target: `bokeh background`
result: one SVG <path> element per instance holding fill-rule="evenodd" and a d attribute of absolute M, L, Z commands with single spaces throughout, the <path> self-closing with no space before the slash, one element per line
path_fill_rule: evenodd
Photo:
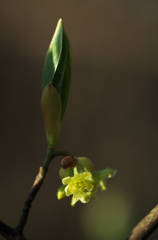
<path fill-rule="evenodd" d="M 61 183 L 58 174 L 61 158 L 59 157 L 51 163 L 47 176 L 43 185 L 33 204 L 25 231 L 25 236 L 30 240 L 49 239 L 116 240 L 122 240 L 126 238 L 135 224 L 151 210 L 158 202 L 157 184 L 158 180 L 158 151 L 157 147 L 158 125 L 158 16 L 158 1 L 154 0 L 147 1 L 143 0 L 132 1 L 118 0 L 58 0 L 32 1 L 8 0 L 0 0 L 0 77 L 1 81 L 0 108 L 1 115 L 0 124 L 0 219 L 11 226 L 15 226 L 18 221 L 23 204 L 45 155 L 46 143 L 44 128 L 40 106 L 42 70 L 46 53 L 58 20 L 62 17 L 64 26 L 70 40 L 72 52 L 72 82 L 69 100 L 63 124 L 58 149 L 68 150 L 76 156 L 87 156 L 93 161 L 96 169 L 110 167 L 118 170 L 117 175 L 108 182 L 108 188 L 106 192 L 100 193 L 98 201 L 92 201 L 87 204 L 77 203 L 73 209 L 70 205 L 70 198 L 58 201 L 56 197 L 56 192 Z M 149 239 L 153 240 L 158 238 L 156 231 Z"/>

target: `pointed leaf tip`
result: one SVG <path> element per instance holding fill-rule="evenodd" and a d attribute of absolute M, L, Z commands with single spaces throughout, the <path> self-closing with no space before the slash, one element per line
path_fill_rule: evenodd
<path fill-rule="evenodd" d="M 60 18 L 58 22 L 58 23 L 62 24 L 62 18 Z"/>
<path fill-rule="evenodd" d="M 57 68 L 58 67 L 61 56 L 62 50 L 63 40 L 63 31 L 62 22 L 59 20 L 56 27 L 53 37 L 49 46 L 45 61 L 44 66 L 42 80 L 42 92 L 46 86 L 50 83 L 53 84 L 53 78 Z"/>

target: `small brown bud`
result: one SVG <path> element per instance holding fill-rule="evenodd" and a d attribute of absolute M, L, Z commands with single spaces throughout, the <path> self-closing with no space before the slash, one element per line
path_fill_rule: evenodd
<path fill-rule="evenodd" d="M 62 159 L 61 164 L 62 168 L 65 169 L 74 167 L 77 163 L 79 161 L 77 159 L 71 156 L 66 156 L 66 157 Z"/>

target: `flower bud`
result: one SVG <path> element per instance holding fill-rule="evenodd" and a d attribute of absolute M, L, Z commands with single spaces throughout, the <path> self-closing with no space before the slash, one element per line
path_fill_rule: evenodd
<path fill-rule="evenodd" d="M 57 197 L 58 199 L 62 199 L 67 197 L 65 191 L 65 187 L 67 186 L 63 185 L 58 189 L 57 193 Z"/>

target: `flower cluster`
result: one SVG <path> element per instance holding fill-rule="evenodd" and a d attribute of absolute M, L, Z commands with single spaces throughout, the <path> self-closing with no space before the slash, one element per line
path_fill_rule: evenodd
<path fill-rule="evenodd" d="M 97 199 L 96 192 L 97 192 L 99 187 L 100 187 L 102 191 L 106 190 L 106 183 L 107 179 L 113 177 L 116 173 L 118 171 L 107 168 L 100 171 L 96 171 L 92 170 L 94 169 L 92 162 L 87 158 L 83 157 L 79 157 L 74 160 L 78 159 L 77 163 L 74 167 L 65 169 L 61 168 L 59 174 L 62 179 L 62 181 L 63 185 L 58 189 L 57 193 L 57 197 L 58 199 L 62 199 L 68 197 L 72 195 L 71 205 L 73 206 L 77 203 L 76 202 L 80 201 L 83 203 L 87 203 L 91 199 Z"/>

